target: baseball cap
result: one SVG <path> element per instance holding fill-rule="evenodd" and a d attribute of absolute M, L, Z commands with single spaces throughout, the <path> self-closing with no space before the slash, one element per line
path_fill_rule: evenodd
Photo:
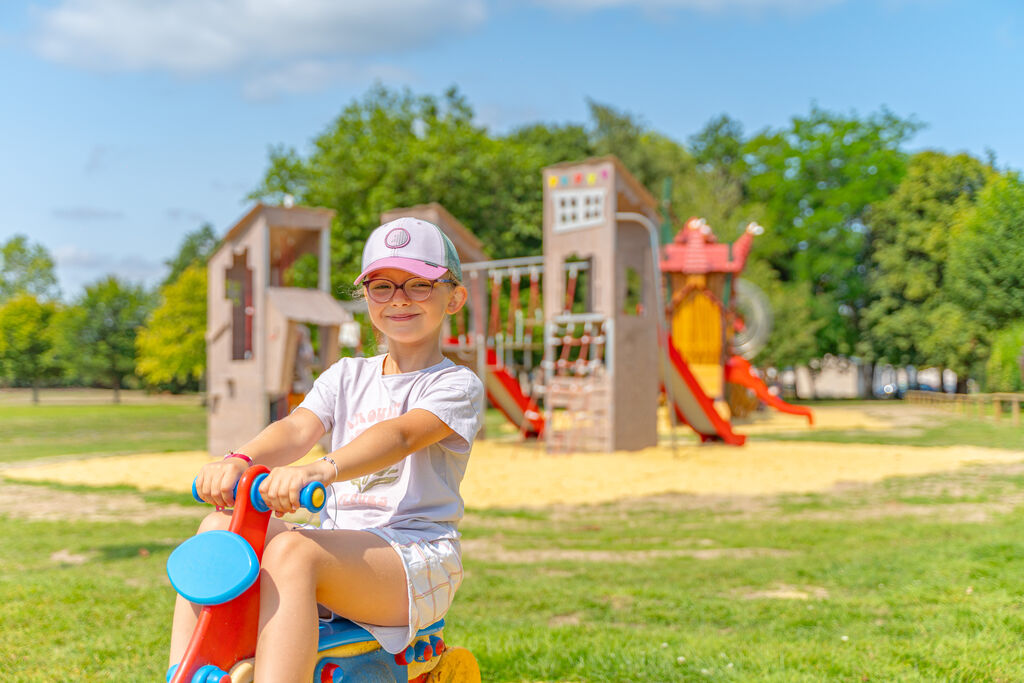
<path fill-rule="evenodd" d="M 371 233 L 363 249 L 362 262 L 362 271 L 353 283 L 358 285 L 372 271 L 384 268 L 396 268 L 429 279 L 442 277 L 449 270 L 458 281 L 462 280 L 461 265 L 455 247 L 447 236 L 434 224 L 417 218 L 402 217 L 379 226 Z"/>

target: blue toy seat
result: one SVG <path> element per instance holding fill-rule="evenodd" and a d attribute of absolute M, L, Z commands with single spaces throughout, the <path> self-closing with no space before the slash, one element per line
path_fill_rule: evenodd
<path fill-rule="evenodd" d="M 216 605 L 229 601 L 240 595 L 255 582 L 259 574 L 259 562 L 250 544 L 240 535 L 224 530 L 215 530 L 199 534 L 187 540 L 172 552 L 167 561 L 167 574 L 175 590 L 186 599 L 199 605 Z"/>
<path fill-rule="evenodd" d="M 344 645 L 373 641 L 374 637 L 366 630 L 360 626 L 346 619 L 340 617 L 336 617 L 330 621 L 321 621 L 319 627 L 318 651 L 324 651 Z M 446 623 L 442 619 L 418 631 L 417 636 L 429 635 L 441 631 Z"/>

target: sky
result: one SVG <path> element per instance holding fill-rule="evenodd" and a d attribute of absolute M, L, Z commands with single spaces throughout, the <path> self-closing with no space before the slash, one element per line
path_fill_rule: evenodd
<path fill-rule="evenodd" d="M 747 134 L 783 126 L 815 105 L 839 113 L 867 116 L 884 108 L 926 124 L 907 147 L 994 156 L 1000 169 L 1024 170 L 1024 3 L 1006 0 L 183 0 L 1 0 L 0 13 L 0 244 L 21 233 L 53 255 L 63 296 L 71 301 L 85 285 L 109 274 L 150 286 L 158 283 L 185 235 L 208 221 L 221 236 L 245 213 L 267 168 L 270 148 L 282 144 L 304 154 L 345 107 L 376 83 L 435 96 L 456 85 L 474 109 L 479 123 L 498 135 L 527 123 L 587 123 L 587 99 L 630 113 L 649 127 L 682 143 L 722 112 L 741 122 Z"/>

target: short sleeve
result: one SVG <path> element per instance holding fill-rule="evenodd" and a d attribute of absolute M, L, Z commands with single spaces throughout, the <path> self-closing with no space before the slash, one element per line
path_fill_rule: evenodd
<path fill-rule="evenodd" d="M 482 383 L 471 370 L 461 368 L 429 385 L 422 394 L 410 403 L 409 409 L 419 408 L 431 412 L 455 432 L 440 442 L 441 446 L 457 453 L 466 453 L 470 451 L 473 442 L 482 425 L 484 389 Z"/>
<path fill-rule="evenodd" d="M 314 413 L 321 421 L 326 431 L 330 432 L 334 428 L 340 382 L 342 360 L 339 360 L 321 374 L 315 381 L 313 386 L 298 407 L 307 409 Z"/>

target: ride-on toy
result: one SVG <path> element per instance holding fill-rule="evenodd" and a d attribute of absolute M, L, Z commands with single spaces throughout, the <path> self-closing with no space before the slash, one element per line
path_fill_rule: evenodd
<path fill-rule="evenodd" d="M 176 591 L 186 599 L 203 607 L 181 662 L 168 670 L 167 683 L 249 683 L 253 680 L 259 606 L 259 563 L 263 553 L 271 511 L 264 503 L 257 487 L 270 470 L 257 464 L 246 471 L 237 485 L 234 508 L 228 530 L 202 532 L 172 551 L 167 564 L 168 575 Z M 346 619 L 336 618 L 319 626 L 318 658 L 312 683 L 480 683 L 480 673 L 474 656 L 465 648 L 448 648 L 443 639 L 444 619 L 420 630 L 404 652 L 394 655 L 387 653 L 367 631 Z M 315 482 L 302 489 L 301 505 L 312 512 L 319 511 L 325 503 L 324 485 Z M 193 483 L 193 495 L 199 499 Z"/>

